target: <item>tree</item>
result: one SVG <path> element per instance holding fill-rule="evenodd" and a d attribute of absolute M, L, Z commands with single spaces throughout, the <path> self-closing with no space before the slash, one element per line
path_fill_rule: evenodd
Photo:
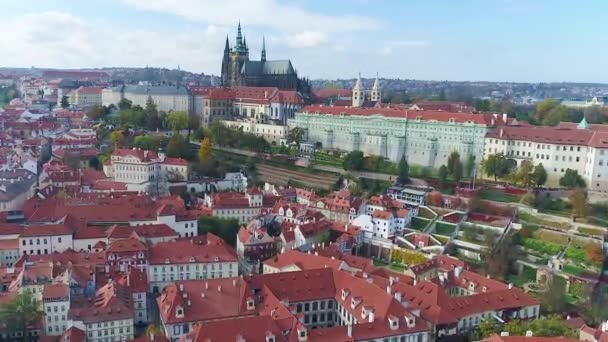
<path fill-rule="evenodd" d="M 295 127 L 291 129 L 290 129 L 287 135 L 287 139 L 288 143 L 294 143 L 299 147 L 304 138 L 304 130 L 300 127 Z"/>
<path fill-rule="evenodd" d="M 178 132 L 184 129 L 188 128 L 190 119 L 187 113 L 182 111 L 175 111 L 177 112 L 172 112 L 168 114 L 167 121 L 168 126 L 174 131 Z"/>
<path fill-rule="evenodd" d="M 548 290 L 542 295 L 541 299 L 541 303 L 544 309 L 552 313 L 562 313 L 566 308 L 566 299 L 565 301 L 566 288 L 565 281 L 562 279 L 555 276 L 548 282 Z"/>
<path fill-rule="evenodd" d="M 360 170 L 363 168 L 364 162 L 364 156 L 363 152 L 359 151 L 353 151 L 349 153 L 348 153 L 344 159 L 343 162 L 343 168 L 346 170 Z"/>
<path fill-rule="evenodd" d="M 446 182 L 449 172 L 447 167 L 445 166 L 447 165 L 441 165 L 438 171 L 438 174 L 440 181 L 442 184 Z"/>
<path fill-rule="evenodd" d="M 99 105 L 95 105 L 87 111 L 87 115 L 89 119 L 94 120 L 98 120 L 102 119 L 108 114 L 108 110 L 107 107 Z"/>
<path fill-rule="evenodd" d="M 123 111 L 121 110 L 131 109 L 132 105 L 132 101 L 129 100 L 125 98 L 123 98 L 119 101 L 118 106 L 121 111 Z"/>
<path fill-rule="evenodd" d="M 406 184 L 409 180 L 409 166 L 406 160 L 404 155 L 403 155 L 398 165 L 398 169 L 399 173 L 397 180 L 397 183 L 402 184 Z"/>
<path fill-rule="evenodd" d="M 116 147 L 121 147 L 124 145 L 125 139 L 123 132 L 119 130 L 115 130 L 110 133 L 110 143 Z"/>
<path fill-rule="evenodd" d="M 463 173 L 463 165 L 461 161 L 459 160 L 458 159 L 454 165 L 452 176 L 456 182 L 457 183 L 461 180 Z"/>
<path fill-rule="evenodd" d="M 531 178 L 531 182 L 532 182 L 537 186 L 541 186 L 545 184 L 548 176 L 546 171 L 542 163 L 540 163 L 534 167 L 534 171 L 532 173 Z"/>
<path fill-rule="evenodd" d="M 157 197 L 163 196 L 169 193 L 169 187 L 167 178 L 160 174 L 156 174 L 154 178 L 148 183 L 144 191 L 149 195 L 154 198 L 159 198 Z"/>
<path fill-rule="evenodd" d="M 238 220 L 234 219 L 225 219 L 214 217 L 205 216 L 201 216 L 198 221 L 198 231 L 199 235 L 210 233 L 214 234 L 218 236 L 231 246 L 236 247 L 236 239 L 240 226 Z"/>
<path fill-rule="evenodd" d="M 156 104 L 154 102 L 151 96 L 148 96 L 145 106 L 143 110 L 143 119 L 146 129 L 150 130 L 154 130 L 162 128 L 162 121 L 159 115 Z"/>
<path fill-rule="evenodd" d="M 69 100 L 67 95 L 63 95 L 60 102 L 60 106 L 64 109 L 67 109 L 69 106 Z"/>
<path fill-rule="evenodd" d="M 158 137 L 145 135 L 142 135 L 135 137 L 133 144 L 134 147 L 140 148 L 146 150 L 150 150 L 157 151 L 161 146 L 161 139 Z"/>
<path fill-rule="evenodd" d="M 479 327 L 479 329 L 480 339 L 484 339 L 489 337 L 493 334 L 499 332 L 496 330 L 498 330 L 495 323 L 494 324 L 494 320 L 490 318 L 491 319 L 484 319 L 480 322 Z"/>
<path fill-rule="evenodd" d="M 465 177 L 471 177 L 472 172 L 475 166 L 475 160 L 473 156 L 474 155 L 469 155 L 466 162 L 465 167 L 464 173 Z"/>
<path fill-rule="evenodd" d="M 578 173 L 578 171 L 570 169 L 566 169 L 566 170 L 563 177 L 561 177 L 559 181 L 559 185 L 566 188 L 582 188 L 586 187 L 586 185 L 585 181 Z"/>
<path fill-rule="evenodd" d="M 152 323 L 153 324 L 149 324 L 146 329 L 144 335 L 148 337 L 153 336 L 164 336 L 164 332 L 163 329 Z"/>
<path fill-rule="evenodd" d="M 28 336 L 28 329 L 34 329 L 39 320 L 44 317 L 44 313 L 41 309 L 42 305 L 38 301 L 30 290 L 25 290 L 10 301 L 0 306 L 0 322 L 6 323 L 6 326 L 12 333 L 21 334 L 21 336 L 25 336 L 24 340 L 27 341 L 34 340 L 32 337 Z"/>
<path fill-rule="evenodd" d="M 200 162 L 202 168 L 204 169 L 207 167 L 209 160 L 211 156 L 212 148 L 210 139 L 207 137 L 205 137 L 202 142 L 199 148 L 198 152 L 199 164 Z"/>
<path fill-rule="evenodd" d="M 450 154 L 448 157 L 447 166 L 449 173 L 449 174 L 453 176 L 454 174 L 455 169 L 457 161 L 460 161 L 460 156 L 458 152 L 454 151 L 450 153 Z"/>
<path fill-rule="evenodd" d="M 482 170 L 484 174 L 489 177 L 494 177 L 494 182 L 498 178 L 502 178 L 508 175 L 510 170 L 509 164 L 503 152 L 495 154 L 490 154 L 486 159 L 482 160 L 481 165 Z"/>
<path fill-rule="evenodd" d="M 584 109 L 584 116 L 590 124 L 591 123 L 599 124 L 606 123 L 608 120 L 608 108 L 604 106 L 592 106 Z"/>
<path fill-rule="evenodd" d="M 88 163 L 90 168 L 97 169 L 95 170 L 100 170 L 102 169 L 102 165 L 98 157 L 97 156 L 93 156 L 89 161 Z"/>
<path fill-rule="evenodd" d="M 586 217 L 589 212 L 589 207 L 587 195 L 586 191 L 582 189 L 575 189 L 569 194 L 568 198 L 572 207 L 572 215 L 575 217 Z"/>
<path fill-rule="evenodd" d="M 534 167 L 532 162 L 528 160 L 523 160 L 519 168 L 515 170 L 513 182 L 517 184 L 521 184 L 527 187 L 532 183 L 532 172 L 534 171 Z"/>
<path fill-rule="evenodd" d="M 171 157 L 178 158 L 190 159 L 191 154 L 190 145 L 182 135 L 176 132 L 171 138 L 167 146 L 167 156 Z"/>

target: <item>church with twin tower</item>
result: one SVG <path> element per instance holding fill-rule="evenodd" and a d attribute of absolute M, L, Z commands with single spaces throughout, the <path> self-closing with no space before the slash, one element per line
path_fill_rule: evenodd
<path fill-rule="evenodd" d="M 280 89 L 295 90 L 306 92 L 310 89 L 307 80 L 300 79 L 290 60 L 267 60 L 267 54 L 264 38 L 262 41 L 262 47 L 260 59 L 259 61 L 249 59 L 249 49 L 246 39 L 242 34 L 240 22 L 238 25 L 235 44 L 231 47 L 227 36 L 222 61 L 222 85 L 226 87 L 246 86 L 267 87 L 276 87 Z"/>

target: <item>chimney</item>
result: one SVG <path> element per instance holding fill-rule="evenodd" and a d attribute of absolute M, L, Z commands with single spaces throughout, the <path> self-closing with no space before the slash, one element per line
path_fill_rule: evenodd
<path fill-rule="evenodd" d="M 509 332 L 506 332 L 504 331 L 500 333 L 501 338 L 502 337 L 506 337 L 509 336 Z"/>
<path fill-rule="evenodd" d="M 149 340 L 152 341 L 154 341 L 155 337 L 155 336 L 154 332 L 150 332 L 149 336 Z"/>
<path fill-rule="evenodd" d="M 180 291 L 184 291 L 184 287 L 182 282 L 180 285 L 179 283 L 179 289 Z"/>
<path fill-rule="evenodd" d="M 392 287 L 393 286 L 389 285 L 386 287 L 386 291 L 389 296 L 391 295 L 392 291 Z"/>
<path fill-rule="evenodd" d="M 130 287 L 130 272 L 128 272 L 126 277 L 127 283 L 127 287 Z"/>
<path fill-rule="evenodd" d="M 533 336 L 533 332 L 531 330 L 527 330 L 525 334 L 526 337 L 531 337 Z"/>
<path fill-rule="evenodd" d="M 513 284 L 511 283 L 508 284 L 508 289 L 512 289 L 513 288 Z"/>
<path fill-rule="evenodd" d="M 501 127 L 499 135 L 501 137 L 503 137 L 504 133 L 504 131 Z"/>
<path fill-rule="evenodd" d="M 220 285 L 219 284 L 217 288 L 219 293 L 220 292 L 222 291 L 222 286 Z"/>
<path fill-rule="evenodd" d="M 205 289 L 208 289 L 209 285 L 208 282 L 205 282 Z"/>
<path fill-rule="evenodd" d="M 395 292 L 394 296 L 395 300 L 398 300 L 396 301 L 401 302 L 402 298 L 402 294 L 399 292 Z"/>
<path fill-rule="evenodd" d="M 503 122 L 506 123 L 507 123 L 507 114 L 505 113 L 502 114 Z"/>
<path fill-rule="evenodd" d="M 352 338 L 352 324 L 348 324 L 347 327 L 347 334 L 349 338 Z"/>
<path fill-rule="evenodd" d="M 236 288 L 236 279 L 233 279 L 232 283 L 234 287 L 235 286 Z"/>

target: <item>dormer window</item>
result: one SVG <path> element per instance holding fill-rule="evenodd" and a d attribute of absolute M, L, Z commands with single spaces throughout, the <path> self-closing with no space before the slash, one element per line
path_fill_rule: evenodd
<path fill-rule="evenodd" d="M 254 298 L 249 297 L 248 299 L 247 297 L 247 310 L 254 310 L 255 308 L 255 303 L 253 299 Z"/>
<path fill-rule="evenodd" d="M 184 309 L 182 307 L 178 307 L 176 310 L 176 318 L 183 318 L 184 316 Z"/>
<path fill-rule="evenodd" d="M 348 297 L 350 293 L 348 289 L 342 289 L 342 295 L 341 297 L 343 301 Z"/>

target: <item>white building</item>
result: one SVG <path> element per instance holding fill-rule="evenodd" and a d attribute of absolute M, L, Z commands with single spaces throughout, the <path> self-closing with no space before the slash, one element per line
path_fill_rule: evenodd
<path fill-rule="evenodd" d="M 205 199 L 205 206 L 211 208 L 214 217 L 224 218 L 228 219 L 233 218 L 238 220 L 242 224 L 247 223 L 260 214 L 263 208 L 270 208 L 274 203 L 265 202 L 263 194 L 257 187 L 251 187 L 246 193 L 230 192 L 215 193 L 208 195 Z"/>
<path fill-rule="evenodd" d="M 282 140 L 287 138 L 288 126 L 270 122 L 266 123 L 256 119 L 244 119 L 240 120 L 221 120 L 228 127 L 232 127 L 247 133 L 252 133 L 259 137 L 263 138 L 270 143 L 279 145 Z"/>
<path fill-rule="evenodd" d="M 187 88 L 179 86 L 157 85 L 126 85 L 118 87 L 107 88 L 102 91 L 102 104 L 107 105 L 113 104 L 117 106 L 122 98 L 132 101 L 132 105 L 138 105 L 144 108 L 149 98 L 155 103 L 157 110 L 167 112 L 176 111 L 191 112 L 192 108 L 192 96 L 190 92 Z"/>
<path fill-rule="evenodd" d="M 73 247 L 72 236 L 73 232 L 66 224 L 47 224 L 45 225 L 32 225 L 24 228 L 19 237 L 19 251 L 20 255 L 27 254 L 51 254 L 55 252 L 62 252 Z"/>
<path fill-rule="evenodd" d="M 148 269 L 149 291 L 157 294 L 169 283 L 180 280 L 210 279 L 234 277 L 238 276 L 238 259 L 232 250 L 219 237 L 208 233 L 206 239 L 200 239 L 180 240 L 160 243 L 153 246 L 149 249 L 149 265 Z"/>
<path fill-rule="evenodd" d="M 493 154 L 502 153 L 516 165 L 520 166 L 523 160 L 530 160 L 534 165 L 542 164 L 548 175 L 547 185 L 557 185 L 559 180 L 568 169 L 576 170 L 585 180 L 590 191 L 608 192 L 608 125 L 590 125 L 584 118 L 578 125 L 574 123 L 561 123 L 557 127 L 535 126 L 506 126 L 488 133 L 485 140 L 484 159 Z"/>
<path fill-rule="evenodd" d="M 70 305 L 70 289 L 68 285 L 64 284 L 48 284 L 44 286 L 42 297 L 43 299 L 43 309 L 45 314 L 44 325 L 45 335 L 54 336 L 61 336 L 66 329 L 68 322 L 67 318 Z"/>
<path fill-rule="evenodd" d="M 389 239 L 394 237 L 394 236 L 402 234 L 412 218 L 414 212 L 406 209 L 401 209 L 393 213 L 393 212 L 385 210 L 377 210 L 373 211 L 369 214 L 360 215 L 352 221 L 352 225 L 359 227 L 363 232 L 364 239 L 368 241 L 379 238 L 384 239 Z"/>
<path fill-rule="evenodd" d="M 86 87 L 82 86 L 69 92 L 67 96 L 68 96 L 69 103 L 71 106 L 84 107 L 91 107 L 97 105 L 102 105 L 102 87 Z"/>
<path fill-rule="evenodd" d="M 167 157 L 163 154 L 157 154 L 156 152 L 134 148 L 132 149 L 115 149 L 112 153 L 109 163 L 104 165 L 104 172 L 108 177 L 112 177 L 114 181 L 139 186 L 144 186 L 148 183 L 166 179 L 170 180 L 183 181 L 188 179 L 188 163 L 185 159 Z"/>

